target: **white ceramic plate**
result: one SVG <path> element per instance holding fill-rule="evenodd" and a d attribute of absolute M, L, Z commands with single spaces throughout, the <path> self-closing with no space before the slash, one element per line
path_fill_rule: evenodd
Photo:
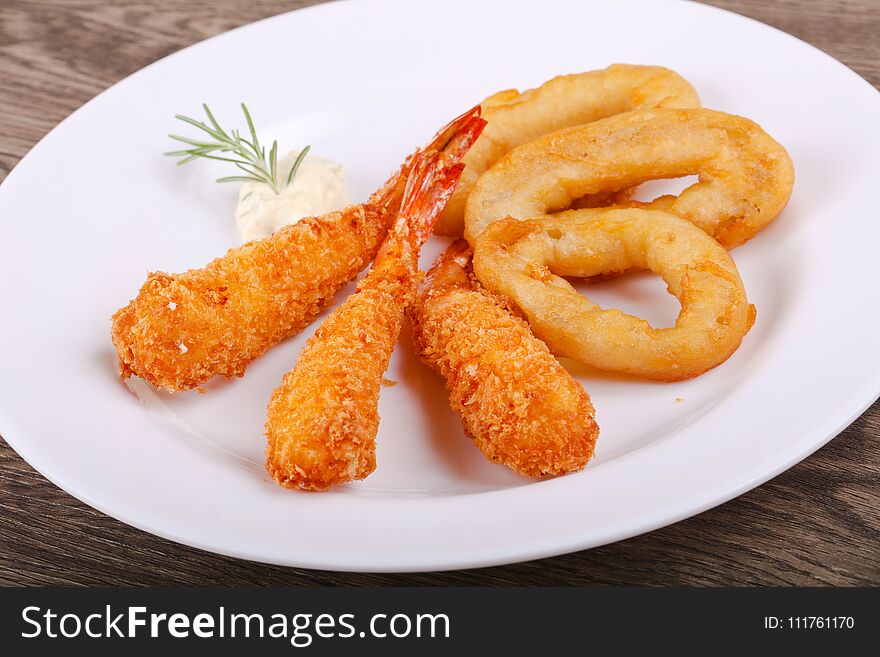
<path fill-rule="evenodd" d="M 0 302 L 0 432 L 38 470 L 71 494 L 122 521 L 170 539 L 224 554 L 275 563 L 327 569 L 395 571 L 457 568 L 523 560 L 604 544 L 665 525 L 719 504 L 761 483 L 810 454 L 852 422 L 880 393 L 880 313 L 876 290 L 880 269 L 876 192 L 880 171 L 880 95 L 853 72 L 810 46 L 757 22 L 699 4 L 680 2 L 473 2 L 382 0 L 334 3 L 272 18 L 208 40 L 151 65 L 97 97 L 58 126 L 19 164 L 0 188 Z M 616 61 L 673 67 L 695 85 L 706 106 L 752 117 L 790 150 L 799 176 L 791 203 L 779 220 L 734 254 L 759 319 L 741 348 L 726 364 L 691 382 L 663 385 L 575 370 L 595 402 L 602 431 L 595 459 L 583 473 L 541 482 L 528 481 L 486 461 L 464 436 L 437 377 L 414 358 L 405 333 L 387 375 L 401 384 L 382 391 L 377 472 L 363 482 L 326 494 L 296 493 L 271 484 L 263 469 L 265 403 L 314 327 L 253 363 L 243 379 L 212 385 L 209 394 L 155 395 L 142 385 L 134 394 L 117 379 L 108 317 L 136 293 L 148 270 L 180 271 L 206 262 L 238 242 L 232 216 L 236 189 L 212 183 L 224 166 L 197 162 L 180 169 L 164 156 L 175 113 L 197 113 L 205 100 L 225 122 L 238 122 L 238 102 L 247 101 L 266 140 L 277 135 L 285 148 L 311 143 L 314 151 L 347 164 L 356 200 L 367 196 L 405 156 L 446 120 L 497 89 L 533 86 L 557 74 L 601 68 Z M 662 324 L 672 322 L 678 308 L 654 276 L 638 276 L 606 284 L 591 292 L 598 299 Z M 443 247 L 439 239 L 428 245 L 424 265 Z"/>

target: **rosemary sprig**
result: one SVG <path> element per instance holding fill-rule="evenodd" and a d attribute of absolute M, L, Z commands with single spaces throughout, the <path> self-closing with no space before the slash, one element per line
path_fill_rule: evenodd
<path fill-rule="evenodd" d="M 241 103 L 241 107 L 247 123 L 250 139 L 241 136 L 238 130 L 224 130 L 217 121 L 206 104 L 202 104 L 209 123 L 178 114 L 175 118 L 199 129 L 209 136 L 211 140 L 200 140 L 173 134 L 168 137 L 188 145 L 187 149 L 166 152 L 165 155 L 182 158 L 176 164 L 181 165 L 199 157 L 207 158 L 232 163 L 246 174 L 219 178 L 216 182 L 260 182 L 269 185 L 277 195 L 286 184 L 290 185 L 311 146 L 306 146 L 299 154 L 289 172 L 285 185 L 279 185 L 277 166 L 278 140 L 272 142 L 267 159 L 265 147 L 260 144 L 251 115 L 245 104 Z"/>

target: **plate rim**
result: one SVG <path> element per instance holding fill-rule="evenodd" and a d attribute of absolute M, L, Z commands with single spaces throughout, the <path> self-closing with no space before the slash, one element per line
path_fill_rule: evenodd
<path fill-rule="evenodd" d="M 675 514 L 659 516 L 606 539 L 595 541 L 583 537 L 589 528 L 571 532 L 569 542 L 555 547 L 535 547 L 531 552 L 518 546 L 515 556 L 470 560 L 464 558 L 452 559 L 445 563 L 435 560 L 427 567 L 405 567 L 405 572 L 418 572 L 470 568 L 535 559 L 611 543 L 675 523 L 730 500 L 768 481 L 824 446 L 858 418 L 880 397 L 880 372 L 876 382 L 863 388 L 872 390 L 852 406 L 854 410 L 842 421 L 834 423 L 835 427 L 775 465 L 754 477 L 719 496 L 708 496 L 699 503 Z M 55 485 L 87 505 L 128 525 L 172 541 L 210 552 L 252 561 L 280 565 L 354 572 L 393 572 L 387 566 L 377 562 L 375 557 L 369 558 L 370 563 L 357 562 L 353 554 L 350 565 L 298 558 L 287 560 L 273 560 L 257 554 L 225 549 L 220 546 L 200 543 L 129 516 L 121 510 L 95 499 L 75 485 L 66 483 L 29 457 L 28 441 L 8 437 L 19 435 L 13 419 L 7 416 L 6 408 L 0 405 L 0 432 L 8 444 L 31 466 Z M 112 90 L 154 66 L 208 42 L 249 27 L 303 11 L 321 11 L 331 7 L 352 4 L 350 0 L 337 0 L 268 17 L 207 38 L 176 51 L 142 68 L 110 86 L 69 114 L 32 147 L 16 164 L 0 186 L 0 203 L 3 198 L 2 188 L 8 187 L 8 181 L 17 179 L 21 165 L 38 149 L 42 147 L 74 117 Z M 690 6 L 699 5 L 711 12 L 721 12 L 768 28 L 816 51 L 858 79 L 876 94 L 877 90 L 849 67 L 817 48 L 777 28 L 728 10 L 689 1 Z"/>

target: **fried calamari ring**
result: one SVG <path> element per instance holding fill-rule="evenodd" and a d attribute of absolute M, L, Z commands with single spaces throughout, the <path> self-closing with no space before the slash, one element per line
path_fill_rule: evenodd
<path fill-rule="evenodd" d="M 628 188 L 649 180 L 698 174 L 700 180 L 676 196 L 665 196 L 637 207 L 667 211 L 689 220 L 729 249 L 744 243 L 773 220 L 787 204 L 794 182 L 793 164 L 786 150 L 753 122 L 741 117 L 707 109 L 660 109 L 622 114 L 574 128 L 561 130 L 514 149 L 480 178 L 467 201 L 465 237 L 472 243 L 494 221 L 503 217 L 532 218 L 566 208 L 583 195 Z"/>
<path fill-rule="evenodd" d="M 624 112 L 662 107 L 675 108 L 700 108 L 699 97 L 691 85 L 675 72 L 662 67 L 616 64 L 604 69 L 555 77 L 539 87 L 522 92 L 512 89 L 496 93 L 481 103 L 483 116 L 488 122 L 487 128 L 465 158 L 466 167 L 459 185 L 435 228 L 435 234 L 459 236 L 463 233 L 465 204 L 467 197 L 479 176 L 513 148 L 553 131 L 590 122 Z"/>
<path fill-rule="evenodd" d="M 670 213 L 638 209 L 574 210 L 565 217 L 547 217 L 537 221 L 507 219 L 493 223 L 478 240 L 473 263 L 478 278 L 489 290 L 509 297 L 527 316 L 533 331 L 558 355 L 570 357 L 597 368 L 625 372 L 649 379 L 674 381 L 692 378 L 720 364 L 735 351 L 754 322 L 755 308 L 749 304 L 734 262 L 724 248 L 692 224 Z M 602 309 L 578 292 L 560 276 L 589 277 L 633 268 L 648 268 L 659 274 L 682 305 L 675 327 L 655 329 L 645 321 L 614 309 Z"/>

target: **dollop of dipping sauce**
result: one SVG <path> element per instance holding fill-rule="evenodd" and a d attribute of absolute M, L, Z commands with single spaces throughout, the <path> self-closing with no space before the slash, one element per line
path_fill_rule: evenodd
<path fill-rule="evenodd" d="M 306 217 L 317 216 L 346 207 L 349 203 L 346 173 L 344 167 L 330 160 L 308 154 L 303 160 L 290 185 L 284 186 L 278 194 L 267 183 L 247 182 L 241 186 L 235 217 L 244 242 L 269 236 L 279 228 L 296 222 Z M 278 180 L 285 182 L 300 151 L 292 151 L 278 161 Z"/>

